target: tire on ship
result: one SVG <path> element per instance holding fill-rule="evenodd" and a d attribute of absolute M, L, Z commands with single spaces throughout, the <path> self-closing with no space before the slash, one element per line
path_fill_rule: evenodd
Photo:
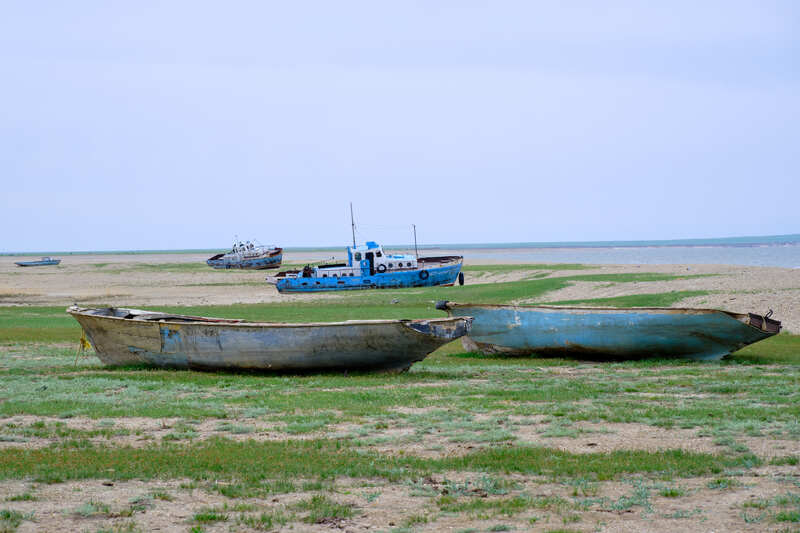
<path fill-rule="evenodd" d="M 426 270 L 421 270 L 419 273 L 419 278 L 423 280 L 424 280 L 428 279 L 429 275 L 429 272 Z"/>
<path fill-rule="evenodd" d="M 464 274 L 463 272 L 459 272 L 458 277 L 458 284 L 461 286 L 465 285 L 464 284 Z"/>

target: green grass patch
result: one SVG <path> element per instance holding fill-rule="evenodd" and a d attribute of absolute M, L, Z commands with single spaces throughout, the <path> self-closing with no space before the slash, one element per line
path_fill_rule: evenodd
<path fill-rule="evenodd" d="M 248 485 L 260 486 L 264 481 L 282 477 L 334 478 L 339 476 L 396 479 L 421 477 L 432 472 L 477 471 L 500 473 L 519 473 L 573 478 L 591 476 L 599 480 L 612 479 L 630 473 L 666 473 L 672 476 L 698 476 L 722 472 L 726 468 L 744 467 L 742 458 L 671 450 L 655 452 L 633 451 L 587 454 L 575 454 L 543 447 L 523 446 L 493 447 L 462 456 L 434 459 L 405 456 L 396 457 L 362 452 L 339 442 L 325 439 L 295 441 L 241 442 L 215 438 L 198 444 L 182 445 L 158 445 L 141 448 L 107 448 L 103 447 L 26 449 L 10 448 L 0 450 L 0 479 L 32 478 L 47 482 L 89 478 L 142 479 L 162 478 L 166 479 L 189 478 L 199 480 L 236 479 Z"/>
<path fill-rule="evenodd" d="M 323 495 L 315 495 L 311 498 L 306 500 L 302 500 L 293 505 L 294 509 L 308 512 L 308 515 L 304 517 L 304 522 L 315 524 L 337 519 L 345 519 L 354 516 L 354 510 L 352 505 L 338 503 Z"/>
<path fill-rule="evenodd" d="M 575 281 L 611 281 L 620 282 L 682 279 L 686 277 L 648 273 L 570 276 L 558 278 L 532 279 L 503 283 L 469 284 L 453 287 L 434 287 L 371 291 L 356 291 L 323 295 L 318 300 L 286 303 L 248 304 L 217 306 L 164 306 L 157 309 L 166 312 L 272 322 L 321 322 L 361 319 L 386 318 L 425 318 L 445 316 L 444 312 L 435 310 L 433 304 L 438 300 L 487 303 L 505 303 L 523 299 L 540 298 L 546 293 L 563 288 Z M 61 306 L 39 307 L 0 307 L 0 342 L 46 342 L 77 341 L 80 336 L 80 328 Z M 665 305 L 686 297 L 700 295 L 702 291 L 684 291 L 662 295 L 641 295 L 617 302 L 594 301 L 594 305 Z M 209 269 L 204 264 L 184 263 L 154 265 L 136 265 L 137 269 L 190 272 Z M 569 265 L 570 269 L 580 269 L 582 265 Z M 492 265 L 492 267 L 505 268 L 511 265 Z M 233 286 L 242 284 L 230 282 Z"/>
<path fill-rule="evenodd" d="M 567 300 L 547 302 L 547 305 L 573 305 L 607 307 L 669 307 L 682 300 L 693 297 L 708 295 L 708 291 L 695 290 L 697 291 L 675 291 L 662 293 L 648 294 L 638 294 L 623 296 L 603 298 L 572 300 Z"/>

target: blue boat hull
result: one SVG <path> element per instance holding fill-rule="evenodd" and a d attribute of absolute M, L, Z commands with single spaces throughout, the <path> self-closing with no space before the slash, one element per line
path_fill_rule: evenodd
<path fill-rule="evenodd" d="M 259 270 L 274 268 L 280 268 L 282 261 L 282 253 L 272 256 L 241 260 L 232 260 L 229 258 L 224 258 L 216 259 L 212 258 L 207 260 L 208 265 L 216 269 L 236 269 Z"/>
<path fill-rule="evenodd" d="M 622 359 L 680 357 L 701 360 L 717 360 L 745 346 L 776 334 L 780 329 L 780 323 L 755 315 L 745 315 L 713 310 L 658 308 L 575 308 L 456 304 L 441 302 L 436 306 L 447 311 L 452 316 L 470 316 L 474 318 L 469 339 L 464 341 L 466 347 L 487 353 L 564 355 L 604 359 Z"/>
<path fill-rule="evenodd" d="M 278 279 L 275 284 L 278 291 L 282 293 L 291 292 L 322 292 L 348 290 L 379 289 L 389 289 L 453 285 L 458 277 L 462 265 L 459 261 L 452 264 L 439 267 L 418 270 L 392 271 L 371 275 L 335 277 L 303 277 Z"/>
<path fill-rule="evenodd" d="M 60 264 L 61 260 L 50 260 L 48 261 L 34 261 L 16 262 L 15 264 L 21 267 L 46 266 L 55 265 Z"/>

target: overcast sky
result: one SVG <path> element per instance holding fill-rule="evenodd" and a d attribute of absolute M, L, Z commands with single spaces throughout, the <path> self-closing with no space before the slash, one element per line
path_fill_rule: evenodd
<path fill-rule="evenodd" d="M 345 245 L 350 241 L 349 202 L 353 201 L 362 238 L 390 243 L 410 241 L 413 222 L 424 244 L 442 243 L 654 239 L 800 233 L 800 1 L 580 2 L 346 2 L 118 2 L 103 0 L 95 2 L 4 2 L 0 8 L 0 251 L 211 248 L 228 246 L 234 235 L 286 246 Z"/>

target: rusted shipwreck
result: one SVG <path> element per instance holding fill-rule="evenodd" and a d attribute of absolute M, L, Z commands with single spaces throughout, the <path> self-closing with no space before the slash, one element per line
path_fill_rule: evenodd
<path fill-rule="evenodd" d="M 710 309 L 571 307 L 463 304 L 441 301 L 436 304 L 437 309 L 444 310 L 452 317 L 474 317 L 469 334 L 461 339 L 465 349 L 491 354 L 526 355 L 534 353 L 546 355 L 610 359 L 665 358 L 678 357 L 702 360 L 717 360 L 745 346 L 777 334 L 781 328 L 781 323 L 770 318 L 771 311 L 765 315 L 735 313 Z"/>
<path fill-rule="evenodd" d="M 282 248 L 273 246 L 269 247 L 253 242 L 248 241 L 244 243 L 236 240 L 230 251 L 226 253 L 220 253 L 213 256 L 206 261 L 209 266 L 216 269 L 238 269 L 257 270 L 277 268 L 281 267 L 282 257 Z"/>
<path fill-rule="evenodd" d="M 404 371 L 444 344 L 467 333 L 472 319 L 463 317 L 408 320 L 359 320 L 325 323 L 264 323 L 163 313 L 121 308 L 100 308 L 90 309 L 73 306 L 66 310 L 79 322 L 101 361 L 108 366 L 144 364 L 170 368 L 217 369 L 292 372 L 344 369 L 363 370 Z"/>

